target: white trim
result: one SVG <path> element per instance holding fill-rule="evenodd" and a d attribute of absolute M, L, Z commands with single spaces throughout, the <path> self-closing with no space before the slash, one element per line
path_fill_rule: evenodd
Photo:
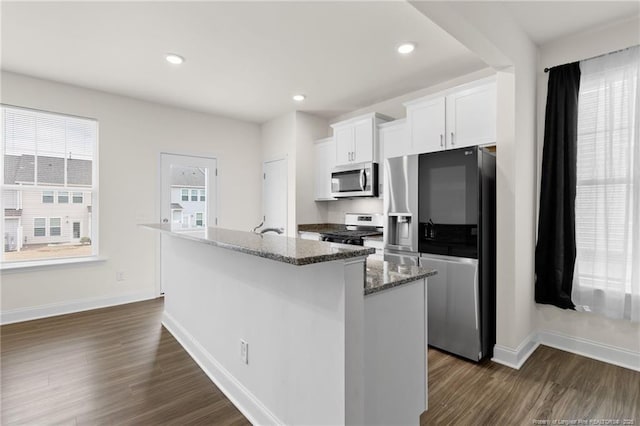
<path fill-rule="evenodd" d="M 538 334 L 538 340 L 541 344 L 561 350 L 590 358 L 636 371 L 640 371 L 640 353 L 586 339 L 566 335 L 560 333 L 542 330 Z"/>
<path fill-rule="evenodd" d="M 508 347 L 496 344 L 494 347 L 494 353 L 492 361 L 515 369 L 520 369 L 525 362 L 530 357 L 540 344 L 537 338 L 537 332 L 533 332 L 519 344 L 515 350 Z"/>
<path fill-rule="evenodd" d="M 539 345 L 543 345 L 575 354 L 632 370 L 640 371 L 640 353 L 590 340 L 551 331 L 542 330 L 534 332 L 521 342 L 515 350 L 501 345 L 495 345 L 492 361 L 519 370 Z"/>
<path fill-rule="evenodd" d="M 78 312 L 141 301 L 153 299 L 156 297 L 154 291 L 146 291 L 144 292 L 134 293 L 117 296 L 81 299 L 77 300 L 44 305 L 34 307 L 22 308 L 4 311 L 0 312 L 0 324 L 4 325 L 14 323 Z"/>
<path fill-rule="evenodd" d="M 87 256 L 85 257 L 75 257 L 52 259 L 46 259 L 27 261 L 0 262 L 0 271 L 5 272 L 9 272 L 13 271 L 18 272 L 29 268 L 31 273 L 35 269 L 42 269 L 60 266 L 71 266 L 75 264 L 80 264 L 106 261 L 107 257 L 95 256 Z"/>
<path fill-rule="evenodd" d="M 227 370 L 189 333 L 169 314 L 165 311 L 162 318 L 162 324 L 174 337 L 211 380 L 252 424 L 259 425 L 280 425 L 285 423 L 280 420 Z"/>

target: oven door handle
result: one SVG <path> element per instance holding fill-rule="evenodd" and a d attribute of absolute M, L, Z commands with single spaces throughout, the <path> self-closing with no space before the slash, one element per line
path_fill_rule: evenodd
<path fill-rule="evenodd" d="M 364 191 L 365 191 L 366 185 L 367 180 L 365 171 L 366 170 L 362 169 L 360 171 L 360 182 L 361 190 Z"/>

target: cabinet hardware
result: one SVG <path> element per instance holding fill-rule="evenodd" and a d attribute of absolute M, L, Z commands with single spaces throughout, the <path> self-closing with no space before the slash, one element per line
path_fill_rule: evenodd
<path fill-rule="evenodd" d="M 440 134 L 440 146 L 443 147 L 444 147 L 443 142 L 443 134 Z"/>
<path fill-rule="evenodd" d="M 451 144 L 454 145 L 455 145 L 454 138 L 454 132 L 451 132 Z"/>

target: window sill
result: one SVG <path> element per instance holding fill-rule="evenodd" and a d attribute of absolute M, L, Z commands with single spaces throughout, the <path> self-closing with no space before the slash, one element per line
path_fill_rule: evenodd
<path fill-rule="evenodd" d="M 103 262 L 107 260 L 107 257 L 97 256 L 86 256 L 88 257 L 41 260 L 30 261 L 8 262 L 0 262 L 0 271 L 5 272 L 20 271 L 24 271 L 62 266 L 66 266 L 73 265 L 90 263 Z"/>

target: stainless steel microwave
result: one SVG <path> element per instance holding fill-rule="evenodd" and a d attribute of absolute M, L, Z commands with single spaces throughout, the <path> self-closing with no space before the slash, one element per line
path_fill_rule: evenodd
<path fill-rule="evenodd" d="M 368 162 L 370 163 L 364 163 L 339 167 L 334 169 L 331 174 L 331 189 L 332 197 L 339 198 L 364 197 L 378 197 L 378 163 Z"/>

